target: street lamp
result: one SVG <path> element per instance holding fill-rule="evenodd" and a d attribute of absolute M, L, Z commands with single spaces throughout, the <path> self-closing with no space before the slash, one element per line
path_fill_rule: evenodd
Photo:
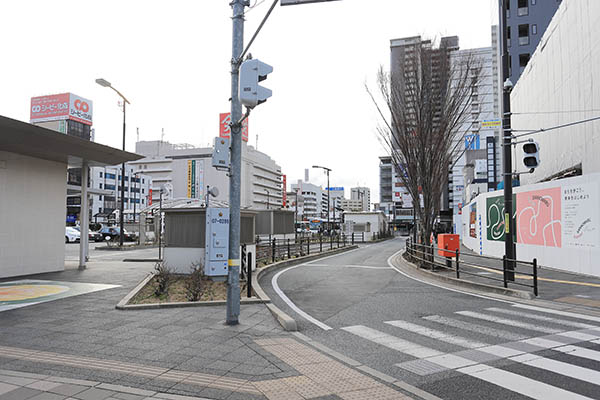
<path fill-rule="evenodd" d="M 327 220 L 328 230 L 329 232 L 331 228 L 330 221 L 330 193 L 329 174 L 331 170 L 332 169 L 323 166 L 313 165 L 312 168 L 319 168 L 325 170 L 327 174 Z"/>
<path fill-rule="evenodd" d="M 120 229 L 119 246 L 122 247 L 124 240 L 124 201 L 125 171 L 125 164 L 123 161 L 121 169 L 121 191 L 120 214 Z M 125 96 L 112 86 L 109 82 L 102 78 L 98 78 L 100 79 L 96 79 L 96 83 L 104 87 L 108 87 L 115 91 L 123 100 L 123 127 L 122 148 L 124 152 L 125 150 L 126 119 L 126 104 L 131 104 L 125 97 Z"/>

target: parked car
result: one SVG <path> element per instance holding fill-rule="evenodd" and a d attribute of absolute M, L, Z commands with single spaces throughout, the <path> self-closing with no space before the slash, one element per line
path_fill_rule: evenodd
<path fill-rule="evenodd" d="M 120 236 L 120 227 L 104 227 L 98 232 L 102 235 L 103 241 L 107 236 L 112 240 L 118 240 Z M 124 230 L 124 241 L 137 241 L 137 236 L 135 233 Z"/>
<path fill-rule="evenodd" d="M 78 242 L 80 241 L 80 232 L 76 229 L 72 227 L 65 227 L 65 243 L 69 243 Z"/>
<path fill-rule="evenodd" d="M 89 241 L 100 242 L 104 240 L 104 236 L 99 232 L 91 231 L 92 230 L 88 231 L 88 237 Z M 81 232 L 79 226 L 72 228 L 76 230 L 80 233 Z"/>

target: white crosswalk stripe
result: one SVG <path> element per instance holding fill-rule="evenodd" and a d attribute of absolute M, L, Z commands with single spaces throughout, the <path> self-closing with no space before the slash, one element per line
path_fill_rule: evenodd
<path fill-rule="evenodd" d="M 492 328 L 455 319 L 436 315 L 423 317 L 423 319 L 445 325 L 485 335 L 507 340 L 519 340 L 527 338 L 527 336 L 517 334 L 501 329 Z"/>
<path fill-rule="evenodd" d="M 562 381 L 545 378 L 543 382 L 527 377 L 550 373 L 577 380 L 600 387 L 600 372 L 590 367 L 588 360 L 600 363 L 600 351 L 578 346 L 582 342 L 600 344 L 600 327 L 589 323 L 593 318 L 580 318 L 580 314 L 553 310 L 545 314 L 537 312 L 536 308 L 528 308 L 529 311 L 492 307 L 482 311 L 459 311 L 454 314 L 482 321 L 481 325 L 439 315 L 422 316 L 423 321 L 439 324 L 444 328 L 434 329 L 422 324 L 401 320 L 385 321 L 384 324 L 400 329 L 393 335 L 362 325 L 341 328 L 348 332 L 417 359 L 395 364 L 398 368 L 422 376 L 440 373 L 446 371 L 454 371 L 474 377 L 528 397 L 547 400 L 578 399 L 589 398 L 559 387 Z M 531 374 L 521 375 L 486 364 L 502 359 L 514 362 L 530 368 Z M 500 344 L 492 344 L 460 335 L 461 330 L 485 335 L 506 340 Z M 430 343 L 434 340 L 451 344 L 466 349 L 448 353 L 440 351 L 434 342 L 428 347 L 419 344 L 420 338 Z M 541 356 L 539 352 L 548 349 L 571 356 L 562 360 Z M 507 329 L 535 331 L 539 334 L 527 336 Z M 403 331 L 412 332 L 411 341 L 399 338 Z M 560 325 L 577 329 L 569 330 L 553 328 Z M 444 331 L 445 327 L 455 328 L 452 333 Z"/>
<path fill-rule="evenodd" d="M 453 344 L 467 348 L 475 348 L 487 346 L 488 344 L 465 338 L 422 326 L 405 321 L 395 320 L 397 321 L 386 321 L 385 323 L 405 330 L 448 343 Z"/>
<path fill-rule="evenodd" d="M 600 317 L 597 317 L 586 315 L 576 313 L 550 309 L 533 306 L 522 304 L 516 303 L 511 306 L 513 307 L 531 310 L 545 313 L 564 316 L 600 323 Z"/>
<path fill-rule="evenodd" d="M 418 358 L 424 358 L 443 354 L 442 352 L 413 343 L 396 337 L 377 330 L 360 325 L 353 326 L 342 328 L 344 330 L 384 346 L 398 351 Z"/>
<path fill-rule="evenodd" d="M 600 352 L 598 351 L 592 350 L 585 348 L 578 347 L 569 345 L 556 348 L 552 350 L 558 351 L 574 356 L 588 359 L 600 362 Z"/>
<path fill-rule="evenodd" d="M 513 373 L 500 369 L 491 367 L 486 365 L 478 364 L 480 365 L 471 366 L 459 369 L 457 371 L 499 386 L 509 390 L 532 398 L 542 400 L 589 400 L 590 398 L 541 382 Z"/>
<path fill-rule="evenodd" d="M 548 322 L 555 324 L 569 326 L 584 329 L 595 328 L 599 326 L 597 326 L 588 324 L 549 317 L 539 315 L 531 313 L 523 312 L 515 310 L 510 310 L 492 307 L 493 308 L 487 308 L 486 310 L 504 314 L 532 319 L 541 321 Z"/>
<path fill-rule="evenodd" d="M 525 329 L 530 330 L 547 333 L 558 333 L 562 330 L 551 328 L 545 327 L 528 323 L 515 320 L 502 318 L 489 315 L 481 313 L 469 311 L 459 311 L 455 313 L 457 314 L 487 321 L 497 323 L 503 325 L 507 325 Z"/>

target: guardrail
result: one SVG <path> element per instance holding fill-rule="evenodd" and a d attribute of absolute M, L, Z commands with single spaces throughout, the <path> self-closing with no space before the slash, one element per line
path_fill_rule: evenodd
<path fill-rule="evenodd" d="M 433 271 L 437 268 L 454 271 L 457 279 L 461 279 L 461 274 L 475 276 L 495 282 L 501 282 L 506 289 L 509 284 L 527 287 L 532 289 L 535 296 L 538 296 L 538 267 L 536 257 L 531 262 L 511 259 L 491 257 L 460 252 L 437 247 L 432 244 L 426 245 L 415 243 L 409 238 L 406 243 L 407 256 L 422 268 L 428 268 Z M 468 269 L 471 268 L 490 272 L 492 276 L 484 275 Z M 502 275 L 502 278 L 496 278 L 492 274 Z M 531 284 L 524 283 L 531 279 Z"/>

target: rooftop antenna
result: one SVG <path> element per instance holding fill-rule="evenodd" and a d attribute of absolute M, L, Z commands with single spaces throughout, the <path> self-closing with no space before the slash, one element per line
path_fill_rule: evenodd
<path fill-rule="evenodd" d="M 139 127 L 136 128 L 137 132 L 137 142 L 139 142 Z"/>

